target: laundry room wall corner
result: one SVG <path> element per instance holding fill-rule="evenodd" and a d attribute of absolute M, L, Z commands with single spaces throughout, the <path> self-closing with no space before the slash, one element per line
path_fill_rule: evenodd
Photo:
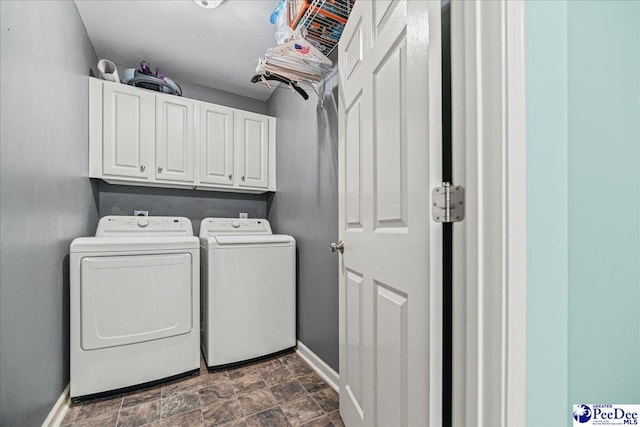
<path fill-rule="evenodd" d="M 297 276 L 297 332 L 299 340 L 333 369 L 338 371 L 339 348 L 338 341 L 338 257 L 329 251 L 329 244 L 338 239 L 338 147 L 337 72 L 326 81 L 324 106 L 320 108 L 317 97 L 311 90 L 309 99 L 305 101 L 285 87 L 277 88 L 267 102 L 267 112 L 278 119 L 277 136 L 278 191 L 268 199 L 268 218 L 275 232 L 293 235 L 297 242 L 298 267 Z"/>
<path fill-rule="evenodd" d="M 63 1 L 42 2 L 36 1 L 4 2 L 0 3 L 0 81 L 1 101 L 0 208 L 1 212 L 0 305 L 0 426 L 41 426 L 69 381 L 69 244 L 73 238 L 94 234 L 98 216 L 97 186 L 88 179 L 88 96 L 87 73 L 97 62 L 96 54 L 73 2 Z"/>

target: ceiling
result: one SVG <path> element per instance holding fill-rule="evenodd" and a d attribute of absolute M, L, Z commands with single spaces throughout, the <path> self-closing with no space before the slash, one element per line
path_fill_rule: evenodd
<path fill-rule="evenodd" d="M 147 60 L 154 71 L 156 66 L 164 69 L 170 78 L 178 83 L 185 82 L 198 84 L 261 100 L 267 100 L 271 92 L 264 85 L 251 83 L 250 79 L 254 74 L 258 57 L 263 55 L 266 49 L 276 44 L 274 37 L 276 27 L 269 22 L 270 15 L 278 4 L 278 0 L 226 0 L 217 9 L 204 9 L 190 0 L 165 1 L 161 0 L 115 1 L 111 0 L 74 0 L 80 15 L 99 58 L 107 59 L 117 64 L 137 68 L 141 60 Z"/>

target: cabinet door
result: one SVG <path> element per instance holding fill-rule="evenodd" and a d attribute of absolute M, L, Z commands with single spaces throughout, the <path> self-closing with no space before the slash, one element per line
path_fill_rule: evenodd
<path fill-rule="evenodd" d="M 199 183 L 220 186 L 233 186 L 234 178 L 239 179 L 233 175 L 233 165 L 234 155 L 233 151 L 234 135 L 233 122 L 235 113 L 232 109 L 216 105 L 201 103 L 200 108 L 200 123 L 199 142 L 200 156 Z"/>
<path fill-rule="evenodd" d="M 186 100 L 179 97 L 170 95 L 158 94 L 156 98 L 156 146 L 155 177 L 157 181 L 194 182 L 194 103 L 190 100 Z"/>
<path fill-rule="evenodd" d="M 104 82 L 103 91 L 103 173 L 107 176 L 148 179 L 152 176 L 150 168 L 150 156 L 154 139 L 154 105 L 155 95 L 142 90 L 121 84 Z"/>
<path fill-rule="evenodd" d="M 261 115 L 242 111 L 236 113 L 236 150 L 237 155 L 236 168 L 236 173 L 240 175 L 238 186 L 242 188 L 245 187 L 268 189 L 269 167 L 269 124 L 268 117 Z"/>

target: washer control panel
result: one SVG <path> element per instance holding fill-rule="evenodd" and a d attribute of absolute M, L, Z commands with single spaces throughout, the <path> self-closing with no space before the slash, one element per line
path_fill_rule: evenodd
<path fill-rule="evenodd" d="M 200 237 L 234 234 L 272 234 L 272 230 L 268 221 L 264 219 L 248 218 L 207 218 L 202 221 L 200 229 Z"/>
<path fill-rule="evenodd" d="M 167 235 L 192 236 L 193 232 L 191 221 L 183 217 L 139 216 L 106 216 L 100 219 L 96 233 L 96 237 L 120 236 L 125 235 L 140 234 L 152 236 L 160 234 Z"/>

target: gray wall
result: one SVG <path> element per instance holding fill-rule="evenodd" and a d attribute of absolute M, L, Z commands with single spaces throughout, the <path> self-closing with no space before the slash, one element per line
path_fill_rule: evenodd
<path fill-rule="evenodd" d="M 338 256 L 329 252 L 329 243 L 337 241 L 338 232 L 337 167 L 338 124 L 337 117 L 337 78 L 333 77 L 328 83 L 324 109 L 319 109 L 316 95 L 309 89 L 310 98 L 306 101 L 288 89 L 277 89 L 267 102 L 269 114 L 277 117 L 277 162 L 278 166 L 277 185 L 278 190 L 270 201 L 269 218 L 275 232 L 292 235 L 297 239 L 298 257 L 298 338 L 317 355 L 337 371 L 339 358 L 338 339 Z"/>
<path fill-rule="evenodd" d="M 238 217 L 240 212 L 248 213 L 249 217 L 260 218 L 267 218 L 267 194 L 255 195 L 189 190 L 113 185 L 100 181 L 100 216 L 111 215 L 133 215 L 134 210 L 149 210 L 149 215 L 172 216 L 183 216 L 191 219 L 194 229 L 194 234 L 198 235 L 201 219 L 208 217 Z"/>
<path fill-rule="evenodd" d="M 183 91 L 183 96 L 189 98 L 222 105 L 263 114 L 267 114 L 267 103 L 255 99 L 234 94 L 220 90 L 199 85 L 182 82 L 184 83 L 179 83 Z"/>
<path fill-rule="evenodd" d="M 87 74 L 96 61 L 95 54 L 73 2 L 1 2 L 0 7 L 0 64 L 1 118 L 0 209 L 1 213 L 0 290 L 0 426 L 40 426 L 69 381 L 69 289 L 68 256 L 69 244 L 74 237 L 94 232 L 98 215 L 97 190 L 87 177 L 88 147 Z"/>

